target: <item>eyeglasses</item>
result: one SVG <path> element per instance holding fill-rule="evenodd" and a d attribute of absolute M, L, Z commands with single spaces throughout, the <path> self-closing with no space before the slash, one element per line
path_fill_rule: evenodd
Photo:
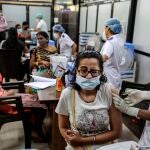
<path fill-rule="evenodd" d="M 91 77 L 96 77 L 100 75 L 100 70 L 92 69 L 89 71 L 88 72 L 88 68 L 82 68 L 78 70 L 79 74 L 83 77 L 86 77 L 89 73 L 93 76 Z"/>

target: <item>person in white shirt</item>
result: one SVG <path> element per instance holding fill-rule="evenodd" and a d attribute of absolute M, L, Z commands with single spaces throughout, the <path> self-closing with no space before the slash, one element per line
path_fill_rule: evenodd
<path fill-rule="evenodd" d="M 75 42 L 71 40 L 71 38 L 65 33 L 65 29 L 59 24 L 55 24 L 57 25 L 54 25 L 52 29 L 53 29 L 53 36 L 56 41 L 57 39 L 57 48 L 60 54 L 63 55 L 64 55 L 70 58 L 72 56 L 70 55 L 76 56 L 77 50 L 77 46 Z"/>
<path fill-rule="evenodd" d="M 116 139 L 120 136 L 122 129 L 121 117 L 121 113 L 115 108 L 112 102 L 112 96 L 110 86 L 106 83 L 106 79 L 103 73 L 103 63 L 102 58 L 98 52 L 94 51 L 83 51 L 85 52 L 78 53 L 76 57 L 74 72 L 74 75 L 72 83 L 72 87 L 68 87 L 63 90 L 61 94 L 60 99 L 56 108 L 56 113 L 58 113 L 58 117 L 59 129 L 61 134 L 66 141 L 67 145 L 66 150 L 96 150 L 103 145 Z"/>
<path fill-rule="evenodd" d="M 36 15 L 36 19 L 37 25 L 35 30 L 36 32 L 43 31 L 48 32 L 48 28 L 46 23 L 44 19 L 43 18 L 43 14 L 41 13 L 37 13 Z"/>
<path fill-rule="evenodd" d="M 144 100 L 150 100 L 150 91 L 142 91 L 133 89 L 129 89 L 129 90 L 125 92 L 128 96 L 127 98 L 123 99 L 121 98 L 117 95 L 113 94 L 114 103 L 116 107 L 117 108 L 122 112 L 130 116 L 132 116 L 140 118 L 146 120 L 146 123 L 142 134 L 140 139 L 138 143 L 140 147 L 141 146 L 149 146 L 150 148 L 150 105 L 148 110 L 140 109 L 133 106 L 138 103 L 139 103 Z"/>
<path fill-rule="evenodd" d="M 111 18 L 106 21 L 103 35 L 103 39 L 107 40 L 106 41 L 102 48 L 101 53 L 103 58 L 104 64 L 104 72 L 107 77 L 109 83 L 110 83 L 116 88 L 120 88 L 121 86 L 121 76 L 119 72 L 120 66 L 121 62 L 122 64 L 122 60 L 124 53 L 125 48 L 124 47 L 124 42 L 120 35 L 121 31 L 122 31 L 122 27 L 119 20 L 115 19 L 116 18 Z"/>
<path fill-rule="evenodd" d="M 8 27 L 7 22 L 5 18 L 2 13 L 1 11 L 0 14 L 0 44 L 1 42 L 1 41 L 5 40 L 6 33 L 7 25 Z"/>

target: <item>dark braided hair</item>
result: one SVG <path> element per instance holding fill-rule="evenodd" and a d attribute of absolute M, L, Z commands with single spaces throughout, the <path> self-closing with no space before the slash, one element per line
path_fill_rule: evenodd
<path fill-rule="evenodd" d="M 101 76 L 100 78 L 101 84 L 97 86 L 96 89 L 98 90 L 100 87 L 100 85 L 105 83 L 107 80 L 106 76 L 103 74 L 103 63 L 102 56 L 99 52 L 95 51 L 91 51 L 85 50 L 87 51 L 80 52 L 78 53 L 75 61 L 75 64 L 72 76 L 73 76 L 71 83 L 71 85 L 72 85 L 74 89 L 79 90 L 81 90 L 81 87 L 77 84 L 76 84 L 75 80 L 76 82 L 76 71 L 79 66 L 81 60 L 87 58 L 93 58 L 97 59 L 99 64 Z"/>

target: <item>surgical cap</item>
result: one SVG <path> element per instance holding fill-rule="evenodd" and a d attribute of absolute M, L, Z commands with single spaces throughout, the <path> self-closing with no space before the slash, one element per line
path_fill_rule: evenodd
<path fill-rule="evenodd" d="M 65 31 L 65 29 L 59 24 L 55 24 L 57 25 L 54 25 L 52 29 L 53 29 L 54 32 L 59 32 L 64 33 Z"/>
<path fill-rule="evenodd" d="M 122 27 L 119 20 L 114 18 L 110 18 L 112 19 L 108 19 L 105 23 L 105 26 L 107 26 L 111 29 L 110 30 L 117 34 L 121 32 L 122 31 Z"/>
<path fill-rule="evenodd" d="M 41 13 L 37 13 L 36 16 L 36 18 L 41 19 L 43 19 L 43 14 Z"/>

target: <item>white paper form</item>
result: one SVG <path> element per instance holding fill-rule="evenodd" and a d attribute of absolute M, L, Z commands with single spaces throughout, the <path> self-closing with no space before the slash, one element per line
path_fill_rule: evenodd
<path fill-rule="evenodd" d="M 56 82 L 29 82 L 31 83 L 26 83 L 23 85 L 31 87 L 35 89 L 44 89 L 51 86 L 55 86 L 56 84 Z"/>
<path fill-rule="evenodd" d="M 34 79 L 35 82 L 49 82 L 56 83 L 56 79 L 54 79 L 43 77 L 33 75 L 29 75 Z"/>

